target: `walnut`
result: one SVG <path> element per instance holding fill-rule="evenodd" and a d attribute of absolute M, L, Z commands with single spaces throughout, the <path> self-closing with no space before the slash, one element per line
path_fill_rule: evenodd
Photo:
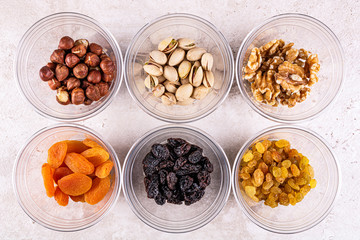
<path fill-rule="evenodd" d="M 262 102 L 264 102 L 268 104 L 273 105 L 276 103 L 276 98 L 280 92 L 280 88 L 278 84 L 276 84 L 274 76 L 275 75 L 275 71 L 274 70 L 270 70 L 263 74 L 262 74 L 261 70 L 257 72 L 255 79 L 251 86 L 252 91 L 256 100 Z"/>
<path fill-rule="evenodd" d="M 260 54 L 260 50 L 257 48 L 253 48 L 250 54 L 248 62 L 244 70 L 245 75 L 244 76 L 245 79 L 250 79 L 254 77 L 256 73 L 255 73 L 259 68 L 261 66 L 262 58 Z"/>
<path fill-rule="evenodd" d="M 318 73 L 320 69 L 320 65 L 318 62 L 318 58 L 317 54 L 311 54 L 307 59 L 305 63 L 305 68 L 307 75 L 308 78 L 309 76 L 309 81 L 308 85 L 311 86 L 317 82 L 318 80 L 317 73 Z"/>
<path fill-rule="evenodd" d="M 286 50 L 285 60 L 291 63 L 292 63 L 297 59 L 299 54 L 299 50 L 297 49 L 291 49 L 287 51 Z"/>

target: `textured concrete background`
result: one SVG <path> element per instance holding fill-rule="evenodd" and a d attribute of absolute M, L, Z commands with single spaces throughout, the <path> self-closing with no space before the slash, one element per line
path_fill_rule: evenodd
<path fill-rule="evenodd" d="M 360 225 L 358 197 L 360 184 L 358 159 L 359 155 L 360 128 L 359 119 L 360 114 L 359 83 L 360 69 L 359 65 L 360 41 L 359 25 L 360 4 L 358 0 L 346 1 L 232 1 L 212 1 L 208 0 L 190 1 L 95 1 L 23 1 L 6 1 L 0 0 L 1 9 L 0 20 L 1 24 L 0 87 L 0 104 L 2 112 L 0 116 L 1 148 L 0 177 L 0 239 L 155 239 L 259 239 L 360 239 Z M 287 236 L 278 235 L 263 230 L 252 223 L 241 211 L 232 194 L 225 208 L 211 223 L 199 230 L 187 234 L 175 236 L 158 232 L 145 225 L 133 214 L 125 201 L 123 193 L 114 208 L 99 224 L 81 232 L 71 233 L 61 233 L 48 230 L 33 222 L 22 210 L 16 202 L 11 183 L 12 168 L 17 153 L 26 140 L 36 131 L 55 122 L 42 117 L 32 110 L 18 92 L 13 75 L 13 62 L 15 50 L 22 35 L 34 22 L 50 14 L 63 11 L 76 11 L 90 16 L 101 22 L 111 31 L 118 41 L 124 54 L 133 35 L 148 21 L 164 14 L 176 12 L 186 12 L 198 15 L 210 21 L 219 28 L 228 40 L 235 55 L 242 40 L 251 29 L 267 18 L 281 13 L 296 12 L 307 14 L 319 19 L 331 28 L 339 38 L 345 52 L 345 64 L 347 71 L 343 88 L 335 103 L 323 114 L 314 120 L 300 124 L 317 132 L 327 140 L 338 158 L 342 169 L 342 189 L 335 207 L 327 218 L 317 226 L 303 233 Z M 235 83 L 229 96 L 219 109 L 206 118 L 191 124 L 209 133 L 222 145 L 232 164 L 237 152 L 245 141 L 256 132 L 275 123 L 265 119 L 256 113 L 244 102 Z M 96 117 L 79 123 L 94 129 L 109 140 L 119 155 L 122 163 L 127 152 L 135 140 L 147 131 L 164 123 L 145 114 L 132 100 L 123 84 L 119 93 L 110 106 Z"/>

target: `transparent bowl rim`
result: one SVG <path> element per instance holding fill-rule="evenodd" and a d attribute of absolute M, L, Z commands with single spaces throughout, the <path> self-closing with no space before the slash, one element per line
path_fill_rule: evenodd
<path fill-rule="evenodd" d="M 102 136 L 95 131 L 87 127 L 78 124 L 70 123 L 59 123 L 40 129 L 29 137 L 25 143 L 18 152 L 13 166 L 12 175 L 12 181 L 13 189 L 16 199 L 18 203 L 22 209 L 33 221 L 46 228 L 52 230 L 62 232 L 71 232 L 80 231 L 88 228 L 100 222 L 114 207 L 117 202 L 119 197 L 121 193 L 122 183 L 122 171 L 121 164 L 115 151 L 108 141 L 104 140 Z M 104 142 L 108 150 L 111 151 L 115 159 L 114 160 L 115 164 L 114 165 L 117 169 L 119 174 L 118 178 L 118 188 L 113 190 L 116 194 L 111 204 L 107 210 L 94 221 L 86 225 L 82 226 L 78 228 L 70 229 L 72 228 L 66 229 L 58 228 L 55 226 L 49 225 L 45 222 L 41 221 L 34 217 L 32 215 L 21 202 L 16 181 L 17 177 L 16 175 L 17 171 L 17 167 L 20 161 L 20 158 L 23 152 L 32 141 L 38 136 L 50 130 L 63 127 L 67 127 L 76 128 L 92 134 L 96 136 Z"/>
<path fill-rule="evenodd" d="M 242 42 L 237 54 L 235 67 L 236 67 L 235 71 L 236 81 L 241 94 L 245 100 L 248 105 L 259 114 L 264 117 L 270 120 L 280 123 L 299 123 L 303 122 L 308 121 L 317 117 L 328 109 L 331 104 L 337 99 L 344 83 L 344 78 L 346 71 L 344 64 L 344 51 L 340 42 L 338 38 L 335 34 L 329 27 L 319 20 L 311 16 L 305 14 L 295 13 L 285 13 L 283 14 L 275 15 L 265 20 L 265 21 L 254 28 L 249 32 Z M 256 32 L 261 28 L 273 21 L 284 18 L 288 18 L 289 17 L 294 17 L 303 18 L 308 20 L 324 29 L 332 38 L 336 44 L 337 50 L 339 51 L 340 55 L 339 54 L 341 64 L 340 68 L 342 72 L 339 81 L 340 81 L 340 85 L 336 93 L 331 101 L 325 106 L 317 112 L 310 116 L 305 118 L 289 120 L 278 117 L 272 116 L 266 112 L 256 106 L 253 101 L 250 100 L 243 88 L 242 79 L 240 75 L 240 69 L 241 61 L 240 57 L 243 51 L 245 51 L 245 45 L 247 45 L 249 40 L 253 35 Z"/>
<path fill-rule="evenodd" d="M 157 230 L 162 232 L 174 234 L 179 233 L 185 233 L 193 231 L 199 229 L 203 227 L 212 221 L 222 210 L 226 204 L 230 195 L 231 189 L 231 169 L 230 164 L 228 158 L 226 154 L 222 148 L 210 135 L 198 128 L 191 126 L 187 125 L 171 124 L 160 126 L 147 132 L 133 144 L 127 154 L 123 165 L 123 169 L 122 182 L 123 186 L 122 187 L 126 201 L 133 212 L 142 222 L 151 227 Z M 157 132 L 172 128 L 181 128 L 195 132 L 196 134 L 200 134 L 209 139 L 217 148 L 225 158 L 225 163 L 227 171 L 229 175 L 227 178 L 229 182 L 229 186 L 226 190 L 226 194 L 222 203 L 219 208 L 215 211 L 213 215 L 211 216 L 205 221 L 195 226 L 178 230 L 164 229 L 158 226 L 147 219 L 143 218 L 141 214 L 137 210 L 129 198 L 128 190 L 125 185 L 127 174 L 125 177 L 126 170 L 129 160 L 131 154 L 134 150 L 144 139 Z M 132 169 L 129 170 L 132 171 Z"/>
<path fill-rule="evenodd" d="M 242 146 L 238 152 L 235 158 L 232 170 L 232 186 L 233 194 L 237 202 L 241 209 L 245 214 L 253 223 L 262 228 L 266 230 L 274 233 L 283 234 L 293 234 L 302 232 L 310 229 L 317 225 L 325 219 L 329 214 L 333 208 L 334 204 L 337 200 L 339 196 L 341 190 L 342 180 L 342 174 L 340 166 L 338 161 L 330 146 L 325 139 L 318 134 L 313 131 L 301 126 L 293 125 L 286 125 L 283 124 L 269 127 L 258 132 L 248 139 Z M 236 176 L 235 172 L 238 166 L 238 162 L 241 160 L 240 158 L 245 149 L 247 149 L 250 143 L 257 139 L 262 135 L 271 131 L 277 131 L 283 129 L 290 129 L 299 130 L 307 133 L 316 138 L 322 142 L 332 156 L 332 160 L 334 161 L 338 174 L 338 185 L 336 186 L 337 190 L 336 194 L 330 205 L 319 219 L 306 226 L 301 227 L 296 230 L 285 230 L 275 229 L 267 226 L 256 220 L 247 210 L 243 205 L 242 201 L 239 200 L 244 196 L 238 196 L 235 189 L 238 184 L 236 180 Z"/>
<path fill-rule="evenodd" d="M 14 77 L 16 81 L 16 85 L 21 94 L 20 94 L 33 109 L 39 114 L 44 117 L 54 120 L 62 122 L 67 122 L 82 121 L 90 118 L 98 114 L 108 107 L 113 100 L 119 91 L 123 79 L 124 65 L 123 59 L 120 47 L 114 36 L 112 34 L 105 26 L 96 20 L 86 15 L 76 12 L 58 12 L 44 17 L 32 24 L 28 30 L 24 34 L 18 44 L 15 56 L 13 65 L 14 73 Z M 55 19 L 63 16 L 67 16 L 84 19 L 96 25 L 104 31 L 110 40 L 110 44 L 112 47 L 116 60 L 117 68 L 117 72 L 116 79 L 113 81 L 116 82 L 112 91 L 103 103 L 99 105 L 98 109 L 89 114 L 87 114 L 81 117 L 74 117 L 70 118 L 66 117 L 58 117 L 41 110 L 31 102 L 24 92 L 28 91 L 22 87 L 21 81 L 18 75 L 19 62 L 19 58 L 23 49 L 24 42 L 26 42 L 33 30 L 46 23 L 47 20 L 51 19 Z"/>
<path fill-rule="evenodd" d="M 132 98 L 137 104 L 141 109 L 151 116 L 165 122 L 172 123 L 187 123 L 199 120 L 207 116 L 213 112 L 224 102 L 228 95 L 231 89 L 233 83 L 234 75 L 234 59 L 232 51 L 230 46 L 228 42 L 224 36 L 212 23 L 207 20 L 192 14 L 184 13 L 173 13 L 169 14 L 166 14 L 152 20 L 146 24 L 135 34 L 130 43 L 128 47 L 125 55 L 124 72 L 125 83 L 127 87 L 128 91 Z M 132 49 L 134 44 L 142 33 L 149 27 L 156 23 L 169 18 L 177 18 L 179 17 L 183 17 L 196 20 L 201 22 L 213 29 L 214 32 L 216 32 L 224 44 L 224 48 L 225 48 L 230 59 L 229 74 L 230 79 L 225 93 L 217 103 L 217 104 L 210 109 L 206 112 L 198 116 L 191 118 L 182 120 L 174 119 L 170 119 L 159 115 L 147 109 L 135 95 L 132 90 L 129 83 L 127 66 L 129 61 L 130 56 L 130 52 Z"/>

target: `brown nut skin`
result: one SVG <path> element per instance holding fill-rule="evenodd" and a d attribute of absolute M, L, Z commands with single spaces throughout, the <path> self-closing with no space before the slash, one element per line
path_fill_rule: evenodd
<path fill-rule="evenodd" d="M 61 49 L 56 49 L 58 50 L 54 50 L 54 51 L 50 57 L 50 61 L 54 63 L 63 64 L 64 64 L 65 52 L 65 50 Z"/>
<path fill-rule="evenodd" d="M 51 70 L 55 72 L 56 66 L 58 64 L 52 63 L 54 62 L 49 62 L 49 64 L 48 62 L 46 66 L 50 68 Z"/>
<path fill-rule="evenodd" d="M 84 63 L 91 67 L 95 67 L 99 65 L 100 63 L 100 58 L 95 54 L 91 52 L 90 52 L 86 54 L 84 61 Z"/>
<path fill-rule="evenodd" d="M 100 91 L 98 87 L 93 85 L 91 85 L 86 88 L 86 94 L 87 98 L 91 99 L 89 100 L 97 101 L 101 98 Z"/>
<path fill-rule="evenodd" d="M 101 97 L 105 96 L 109 91 L 109 86 L 108 84 L 104 82 L 101 82 L 95 85 L 96 86 L 99 88 L 100 94 Z"/>
<path fill-rule="evenodd" d="M 76 88 L 80 87 L 81 83 L 82 82 L 78 79 L 74 77 L 71 77 L 67 79 L 67 83 L 66 86 L 69 91 Z"/>
<path fill-rule="evenodd" d="M 93 85 L 86 80 L 83 80 L 81 84 L 81 89 L 82 87 L 85 91 L 87 87 L 91 85 Z"/>
<path fill-rule="evenodd" d="M 54 71 L 47 66 L 44 66 L 40 69 L 39 73 L 39 77 L 40 75 L 41 80 L 46 81 L 48 81 L 52 79 L 53 77 L 54 79 Z"/>
<path fill-rule="evenodd" d="M 61 88 L 61 82 L 59 81 L 55 78 L 52 79 L 48 81 L 47 82 L 50 88 L 50 89 L 55 90 L 59 88 L 60 86 Z"/>
<path fill-rule="evenodd" d="M 111 82 L 114 78 L 114 73 L 110 74 L 108 74 L 102 73 L 102 79 L 101 77 L 102 81 L 107 82 Z"/>
<path fill-rule="evenodd" d="M 73 68 L 73 72 L 74 76 L 78 78 L 78 79 L 82 79 L 86 77 L 88 74 L 88 67 L 87 65 L 83 63 L 80 63 Z"/>
<path fill-rule="evenodd" d="M 101 61 L 100 66 L 100 67 L 105 74 L 112 74 L 115 70 L 115 66 L 112 60 L 110 60 L 106 58 L 105 59 Z"/>
<path fill-rule="evenodd" d="M 65 87 L 61 87 L 57 89 L 57 92 L 56 99 L 59 103 L 63 105 L 66 105 L 70 104 L 70 97 L 68 92 Z"/>
<path fill-rule="evenodd" d="M 71 37 L 67 36 L 65 36 L 61 38 L 59 42 L 58 48 L 61 49 L 68 50 L 74 47 L 74 41 Z"/>
<path fill-rule="evenodd" d="M 101 55 L 103 50 L 101 46 L 95 43 L 91 43 L 89 46 L 90 51 L 95 54 L 99 56 Z"/>
<path fill-rule="evenodd" d="M 101 61 L 107 59 L 111 60 L 111 58 L 107 55 L 104 53 L 103 52 L 100 56 Z"/>
<path fill-rule="evenodd" d="M 85 99 L 85 97 L 84 90 L 82 88 L 76 87 L 78 88 L 74 88 L 71 93 L 71 102 L 76 105 L 78 105 L 84 103 Z"/>
<path fill-rule="evenodd" d="M 83 58 L 81 57 L 85 56 L 87 50 L 85 46 L 81 44 L 75 46 L 71 49 L 71 53 L 75 54 L 76 55 L 80 58 Z"/>
<path fill-rule="evenodd" d="M 58 64 L 56 67 L 55 74 L 58 81 L 62 81 L 66 79 L 67 78 L 69 74 L 69 70 L 66 66 L 62 64 Z"/>
<path fill-rule="evenodd" d="M 95 84 L 100 82 L 101 80 L 101 72 L 97 70 L 91 70 L 88 75 L 87 78 L 88 82 Z"/>
<path fill-rule="evenodd" d="M 91 105 L 93 101 L 87 98 L 86 98 L 84 102 L 84 105 Z"/>
<path fill-rule="evenodd" d="M 76 55 L 72 53 L 68 53 L 65 58 L 65 64 L 70 68 L 72 68 L 76 66 L 80 61 L 79 57 Z"/>

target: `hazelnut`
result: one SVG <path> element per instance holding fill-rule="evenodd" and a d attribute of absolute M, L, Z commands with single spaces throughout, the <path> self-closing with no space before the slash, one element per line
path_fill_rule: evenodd
<path fill-rule="evenodd" d="M 112 74 L 114 72 L 115 68 L 115 66 L 112 60 L 105 58 L 105 59 L 101 61 L 100 66 L 100 67 L 105 74 Z"/>
<path fill-rule="evenodd" d="M 81 88 L 76 87 L 78 88 L 73 89 L 71 93 L 71 100 L 73 104 L 78 105 L 84 103 L 85 99 L 85 98 L 84 90 Z"/>
<path fill-rule="evenodd" d="M 67 78 L 69 74 L 69 70 L 66 66 L 62 64 L 58 64 L 56 67 L 55 74 L 58 81 L 62 81 L 66 79 Z"/>
<path fill-rule="evenodd" d="M 102 73 L 102 80 L 105 82 L 111 82 L 114 78 L 114 73 L 110 74 L 108 74 Z"/>
<path fill-rule="evenodd" d="M 74 45 L 74 41 L 71 37 L 67 36 L 65 36 L 61 38 L 59 44 L 58 48 L 61 49 L 67 50 L 71 49 Z"/>
<path fill-rule="evenodd" d="M 65 52 L 65 50 L 61 49 L 57 49 L 56 51 L 55 49 L 50 58 L 51 63 L 52 62 L 55 63 L 64 64 Z"/>
<path fill-rule="evenodd" d="M 56 66 L 56 64 L 52 62 L 49 62 L 49 64 L 48 62 L 46 66 L 50 68 L 51 70 L 55 72 Z"/>
<path fill-rule="evenodd" d="M 69 91 L 76 88 L 80 87 L 81 83 L 80 80 L 74 77 L 71 77 L 67 79 L 67 81 L 66 86 Z"/>
<path fill-rule="evenodd" d="M 100 61 L 100 58 L 95 54 L 90 52 L 88 53 L 87 53 L 84 60 L 85 64 L 87 64 L 89 66 L 94 67 L 99 65 Z"/>
<path fill-rule="evenodd" d="M 101 55 L 103 50 L 101 46 L 95 43 L 91 43 L 89 47 L 90 51 L 95 54 L 99 56 L 100 55 Z"/>
<path fill-rule="evenodd" d="M 66 79 L 60 82 L 62 85 L 63 86 L 67 87 L 67 83 L 69 79 L 69 78 Z"/>
<path fill-rule="evenodd" d="M 85 90 L 88 86 L 93 85 L 86 80 L 83 80 L 81 84 L 81 88 L 83 88 Z"/>
<path fill-rule="evenodd" d="M 69 94 L 65 87 L 61 87 L 57 89 L 57 93 L 56 98 L 59 103 L 63 105 L 68 105 L 70 103 L 70 99 Z"/>
<path fill-rule="evenodd" d="M 84 102 L 84 105 L 91 105 L 93 101 L 87 98 L 86 99 Z"/>
<path fill-rule="evenodd" d="M 49 87 L 53 90 L 54 90 L 58 89 L 61 85 L 60 81 L 59 81 L 55 78 L 54 78 L 48 81 L 48 83 Z"/>
<path fill-rule="evenodd" d="M 101 82 L 95 85 L 96 86 L 99 88 L 100 94 L 101 97 L 106 95 L 109 91 L 109 86 L 108 84 L 104 82 Z"/>
<path fill-rule="evenodd" d="M 47 66 L 44 66 L 40 69 L 39 74 L 40 78 L 44 81 L 48 81 L 52 79 L 54 76 L 54 71 Z"/>
<path fill-rule="evenodd" d="M 80 61 L 79 57 L 72 53 L 70 53 L 66 55 L 65 60 L 66 65 L 70 68 L 72 68 L 77 65 Z"/>
<path fill-rule="evenodd" d="M 103 52 L 100 56 L 101 61 L 105 59 L 107 59 L 111 60 L 111 58 L 109 56 L 104 53 Z"/>
<path fill-rule="evenodd" d="M 100 91 L 98 87 L 93 85 L 91 85 L 86 88 L 86 95 L 90 100 L 97 101 L 101 98 Z"/>
<path fill-rule="evenodd" d="M 74 44 L 75 46 L 82 45 L 87 49 L 89 45 L 89 41 L 85 39 L 79 39 L 77 40 L 76 40 Z"/>
<path fill-rule="evenodd" d="M 101 75 L 100 71 L 96 70 L 91 70 L 93 71 L 90 71 L 87 77 L 88 82 L 95 84 L 100 82 L 101 80 Z"/>
<path fill-rule="evenodd" d="M 79 45 L 75 45 L 71 50 L 72 53 L 76 55 L 80 58 L 81 58 L 86 54 L 86 50 L 87 51 L 85 46 L 81 44 Z"/>
<path fill-rule="evenodd" d="M 73 68 L 73 72 L 74 76 L 80 79 L 81 79 L 85 78 L 88 74 L 88 68 L 84 63 L 80 63 Z"/>

